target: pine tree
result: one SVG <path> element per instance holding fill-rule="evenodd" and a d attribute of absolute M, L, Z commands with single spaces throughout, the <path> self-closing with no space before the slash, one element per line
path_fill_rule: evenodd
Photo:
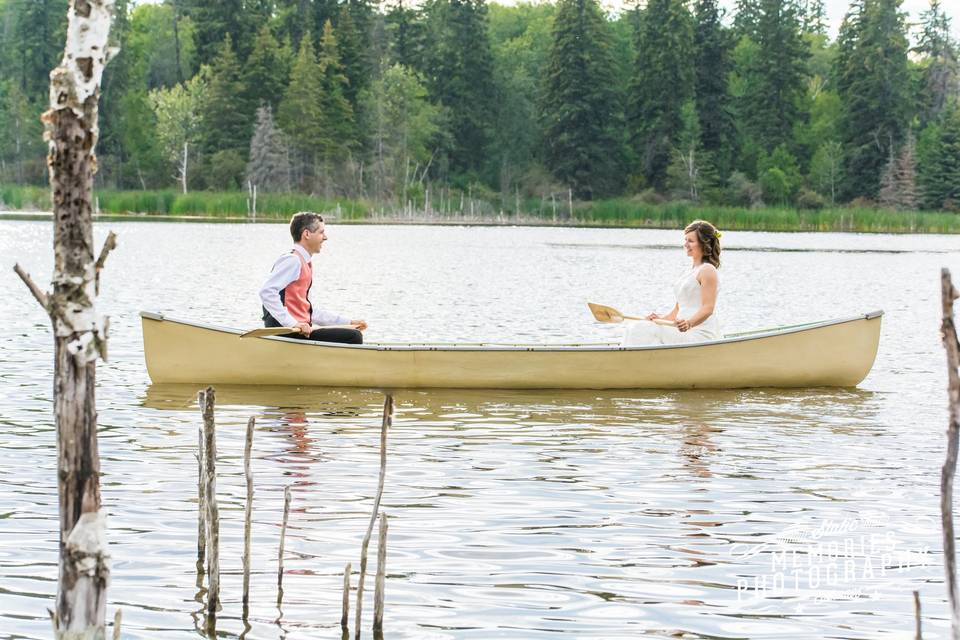
<path fill-rule="evenodd" d="M 622 119 L 614 79 L 614 61 L 611 54 L 609 28 L 596 0 L 561 0 L 558 5 L 553 28 L 553 44 L 548 59 L 541 111 L 544 132 L 545 160 L 548 167 L 558 179 L 569 185 L 576 197 L 589 200 L 595 197 L 613 193 L 620 185 L 620 142 Z"/>
<path fill-rule="evenodd" d="M 960 100 L 953 99 L 944 110 L 938 121 L 928 126 L 921 136 L 923 150 L 919 154 L 918 180 L 925 205 L 930 208 L 941 209 L 960 210 Z"/>
<path fill-rule="evenodd" d="M 314 51 L 312 38 L 308 32 L 301 38 L 299 52 L 292 69 L 290 83 L 279 106 L 277 117 L 280 126 L 287 135 L 292 145 L 299 153 L 299 161 L 292 167 L 296 185 L 309 189 L 312 185 L 313 169 L 318 152 L 332 147 L 333 142 L 331 133 L 325 125 L 323 106 L 324 97 L 323 92 L 324 74 L 317 62 Z"/>
<path fill-rule="evenodd" d="M 723 177 L 728 173 L 736 142 L 737 134 L 731 108 L 727 84 L 731 68 L 731 52 L 733 44 L 731 34 L 721 25 L 721 14 L 716 0 L 698 0 L 695 6 L 695 86 L 694 91 L 703 147 L 712 157 Z"/>
<path fill-rule="evenodd" d="M 693 19 L 682 0 L 650 0 L 642 17 L 636 45 L 637 55 L 631 87 L 630 133 L 632 142 L 640 162 L 640 168 L 648 184 L 661 191 L 665 187 L 666 175 L 672 151 L 682 128 L 681 108 L 694 94 L 694 71 L 690 63 L 694 56 Z"/>
<path fill-rule="evenodd" d="M 202 118 L 204 152 L 211 154 L 221 151 L 238 151 L 244 156 L 247 151 L 247 142 L 251 136 L 252 123 L 249 118 L 252 112 L 244 99 L 245 86 L 241 76 L 241 69 L 234 51 L 229 34 L 224 40 L 210 68 L 210 75 Z"/>
<path fill-rule="evenodd" d="M 268 26 L 264 25 L 259 32 L 250 56 L 244 67 L 244 84 L 246 89 L 245 100 L 248 108 L 255 107 L 265 104 L 270 106 L 272 110 L 277 108 L 284 92 L 289 83 L 291 59 L 290 51 L 280 46 Z"/>
<path fill-rule="evenodd" d="M 802 30 L 807 33 L 823 36 L 827 36 L 827 18 L 824 0 L 807 0 L 806 4 L 804 8 Z"/>
<path fill-rule="evenodd" d="M 283 134 L 276 125 L 269 104 L 257 109 L 257 122 L 250 145 L 249 160 L 246 173 L 246 180 L 266 192 L 284 192 L 290 190 L 290 177 L 289 150 L 283 138 Z"/>
<path fill-rule="evenodd" d="M 667 186 L 675 196 L 697 202 L 704 198 L 707 192 L 717 185 L 717 177 L 712 160 L 712 154 L 704 149 L 700 124 L 694 103 L 691 99 L 684 105 L 681 112 L 683 126 L 677 144 L 672 151 L 672 161 L 668 169 Z"/>
<path fill-rule="evenodd" d="M 760 0 L 736 0 L 733 27 L 734 34 L 739 38 L 745 36 L 755 38 L 759 25 L 761 11 Z"/>
<path fill-rule="evenodd" d="M 890 149 L 890 156 L 881 176 L 879 195 L 879 203 L 885 207 L 900 210 L 913 210 L 917 208 L 918 200 L 916 178 L 916 155 L 915 140 L 910 136 L 896 155 L 893 148 Z"/>
<path fill-rule="evenodd" d="M 495 109 L 495 86 L 493 80 L 493 60 L 487 29 L 487 11 L 485 0 L 430 0 L 425 6 L 428 24 L 428 41 L 432 43 L 423 66 L 428 86 L 433 100 L 447 108 L 449 115 L 449 166 L 454 171 L 463 173 L 480 170 L 484 166 L 491 138 Z"/>
<path fill-rule="evenodd" d="M 367 47 L 365 39 L 361 33 L 357 31 L 349 5 L 343 4 L 340 9 L 337 26 L 337 43 L 344 74 L 348 81 L 345 90 L 345 94 L 355 112 L 356 111 L 358 94 L 369 84 L 371 72 L 368 56 L 366 55 Z"/>
<path fill-rule="evenodd" d="M 922 55 L 923 90 L 920 107 L 920 120 L 921 126 L 936 119 L 943 110 L 950 96 L 958 95 L 960 87 L 960 64 L 958 60 L 957 45 L 951 36 L 950 19 L 941 8 L 939 0 L 931 0 L 929 9 L 921 15 L 921 31 L 918 44 L 914 51 Z"/>
<path fill-rule="evenodd" d="M 806 93 L 808 47 L 801 37 L 799 19 L 792 0 L 761 0 L 756 36 L 757 54 L 751 59 L 750 66 L 740 72 L 747 78 L 745 94 L 741 98 L 739 107 L 745 131 L 762 151 L 769 153 L 779 145 L 792 145 L 794 128 L 806 116 L 801 109 L 802 99 Z"/>
<path fill-rule="evenodd" d="M 392 61 L 400 64 L 409 69 L 422 69 L 424 38 L 424 25 L 419 19 L 419 14 L 416 10 L 404 6 L 403 1 L 399 0 L 395 5 L 390 8 L 386 16 L 386 22 L 391 44 L 390 48 Z"/>
<path fill-rule="evenodd" d="M 839 129 L 845 156 L 843 195 L 848 199 L 860 196 L 875 198 L 878 194 L 880 174 L 892 147 L 897 148 L 903 142 L 908 124 L 910 102 L 907 57 L 908 46 L 903 14 L 899 10 L 900 0 L 864 0 L 862 7 L 853 7 L 844 24 L 838 44 L 837 72 L 839 93 L 845 109 Z"/>
<path fill-rule="evenodd" d="M 229 37 L 240 59 L 246 59 L 255 33 L 258 16 L 246 5 L 251 3 L 241 0 L 220 0 L 213 2 L 206 0 L 178 0 L 178 6 L 181 14 L 190 17 L 195 27 L 194 38 L 199 64 L 213 64 L 214 59 L 220 55 L 224 38 Z"/>
<path fill-rule="evenodd" d="M 331 144 L 322 150 L 327 159 L 340 159 L 356 144 L 353 108 L 347 98 L 349 83 L 340 60 L 337 42 L 331 23 L 328 21 L 324 26 L 318 63 L 321 74 L 321 104 L 324 126 L 327 131 Z"/>

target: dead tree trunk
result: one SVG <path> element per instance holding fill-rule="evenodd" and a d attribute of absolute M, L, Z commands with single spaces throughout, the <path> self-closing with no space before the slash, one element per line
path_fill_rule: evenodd
<path fill-rule="evenodd" d="M 104 638 L 106 593 L 109 568 L 99 482 L 100 468 L 96 429 L 95 378 L 97 358 L 106 357 L 107 320 L 95 311 L 99 272 L 110 250 L 115 246 L 115 237 L 111 232 L 97 260 L 93 248 L 91 192 L 96 165 L 94 151 L 98 135 L 98 102 L 103 69 L 114 51 L 107 47 L 114 2 L 110 0 L 71 0 L 64 56 L 59 66 L 51 72 L 50 107 L 43 115 L 49 148 L 48 161 L 54 216 L 54 265 L 51 294 L 44 293 L 17 264 L 15 270 L 50 316 L 55 340 L 54 411 L 58 440 L 58 478 L 60 521 L 59 580 L 54 625 L 57 639 Z"/>
<path fill-rule="evenodd" d="M 960 602 L 958 602 L 958 591 L 956 571 L 956 557 L 953 514 L 953 482 L 956 469 L 960 439 L 960 373 L 957 368 L 960 364 L 960 351 L 953 310 L 954 302 L 960 295 L 953 284 L 949 270 L 943 269 L 941 273 L 942 295 L 942 317 L 941 334 L 947 354 L 948 372 L 949 422 L 947 433 L 947 456 L 942 468 L 941 479 L 941 511 L 946 582 L 952 622 L 951 638 L 960 639 Z"/>

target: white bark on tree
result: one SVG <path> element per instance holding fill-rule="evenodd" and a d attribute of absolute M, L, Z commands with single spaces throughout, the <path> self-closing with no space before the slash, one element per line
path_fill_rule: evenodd
<path fill-rule="evenodd" d="M 104 515 L 101 509 L 95 392 L 96 361 L 106 357 L 107 319 L 96 312 L 99 272 L 110 250 L 115 246 L 115 237 L 111 232 L 98 260 L 94 257 L 92 228 L 92 185 L 97 166 L 94 152 L 98 135 L 98 103 L 103 70 L 115 50 L 107 46 L 114 8 L 113 0 L 70 0 L 64 59 L 50 74 L 50 106 L 41 119 L 45 122 L 54 222 L 54 265 L 51 294 L 43 293 L 17 264 L 15 270 L 51 317 L 55 341 L 54 414 L 58 438 L 58 484 L 60 519 L 59 577 L 56 608 L 52 615 L 57 640 L 99 640 L 106 637 L 105 606 L 109 572 Z"/>

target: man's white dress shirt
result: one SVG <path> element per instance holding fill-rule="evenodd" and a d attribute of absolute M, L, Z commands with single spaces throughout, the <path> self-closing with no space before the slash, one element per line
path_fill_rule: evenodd
<path fill-rule="evenodd" d="M 270 275 L 261 289 L 259 294 L 263 306 L 283 327 L 294 327 L 297 323 L 280 300 L 280 291 L 299 278 L 301 271 L 301 262 L 292 252 L 280 257 L 274 264 Z M 350 320 L 346 317 L 320 309 L 311 301 L 312 314 L 311 323 L 316 326 L 349 324 Z M 294 244 L 294 251 L 298 252 L 308 263 L 312 260 L 308 251 L 298 244 Z"/>

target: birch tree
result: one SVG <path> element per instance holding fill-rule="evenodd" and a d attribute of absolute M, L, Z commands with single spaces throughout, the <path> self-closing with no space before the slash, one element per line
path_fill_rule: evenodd
<path fill-rule="evenodd" d="M 55 637 L 60 640 L 97 640 L 105 637 L 106 592 L 109 570 L 104 517 L 101 507 L 95 387 L 96 361 L 106 355 L 108 320 L 97 312 L 95 305 L 99 287 L 98 274 L 115 241 L 112 233 L 96 261 L 93 250 L 91 191 L 96 166 L 95 149 L 98 136 L 98 105 L 103 69 L 116 50 L 108 46 L 114 0 L 70 0 L 65 49 L 61 64 L 50 73 L 50 104 L 42 119 L 45 124 L 54 222 L 54 267 L 51 293 L 44 293 L 18 264 L 15 270 L 51 318 L 54 337 L 54 416 L 57 430 L 58 482 L 60 524 L 58 590 L 53 620 Z"/>

